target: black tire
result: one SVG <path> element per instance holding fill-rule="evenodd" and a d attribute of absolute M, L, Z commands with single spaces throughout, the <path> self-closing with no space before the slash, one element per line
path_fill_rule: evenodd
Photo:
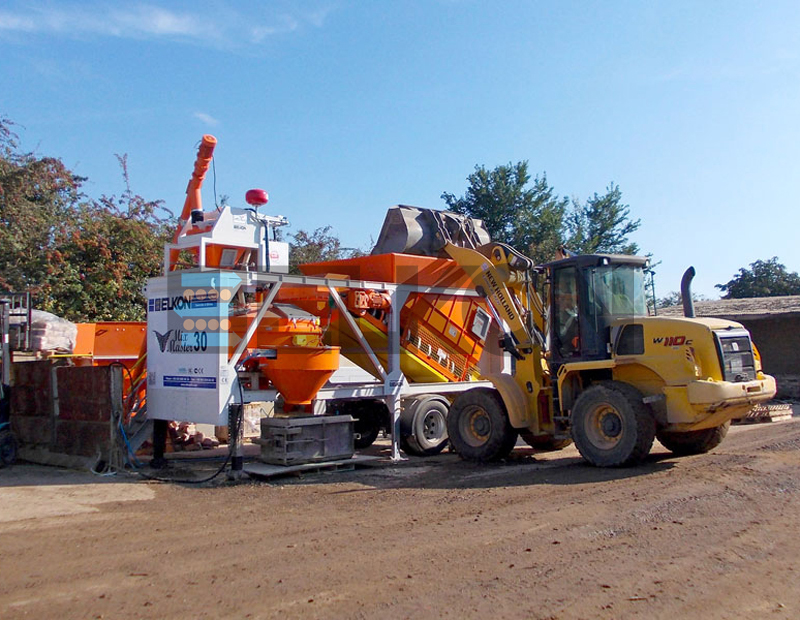
<path fill-rule="evenodd" d="M 498 392 L 490 389 L 474 389 L 459 394 L 451 406 L 447 421 L 447 428 L 450 440 L 457 453 L 465 460 L 484 462 L 499 460 L 507 456 L 515 446 L 518 435 L 517 431 L 511 426 L 505 406 Z"/>
<path fill-rule="evenodd" d="M 532 448 L 538 451 L 545 452 L 557 451 L 566 448 L 574 442 L 569 438 L 563 439 L 557 439 L 548 435 L 535 435 L 526 430 L 521 430 L 518 435 Z"/>
<path fill-rule="evenodd" d="M 356 450 L 364 449 L 372 445 L 377 438 L 380 430 L 388 424 L 388 409 L 382 401 L 365 399 L 367 400 L 338 400 L 329 402 L 328 412 L 341 415 L 351 415 L 354 419 L 354 446 Z"/>
<path fill-rule="evenodd" d="M 401 426 L 400 445 L 406 453 L 418 456 L 430 456 L 440 453 L 448 444 L 447 420 L 450 403 L 444 397 L 436 395 L 423 395 L 405 401 L 400 420 Z"/>
<path fill-rule="evenodd" d="M 378 416 L 371 412 L 362 410 L 353 415 L 355 419 L 354 426 L 354 445 L 355 449 L 363 449 L 367 448 L 373 444 L 377 438 L 381 428 Z"/>
<path fill-rule="evenodd" d="M 620 382 L 610 381 L 588 387 L 576 400 L 572 412 L 572 437 L 581 455 L 591 464 L 601 467 L 629 466 L 639 463 L 648 455 L 655 437 L 656 426 L 654 414 L 642 401 L 642 394 L 634 387 Z"/>
<path fill-rule="evenodd" d="M 657 433 L 657 438 L 665 447 L 676 455 L 683 456 L 706 453 L 718 446 L 726 436 L 731 424 L 730 420 L 722 425 L 707 429 L 685 432 L 673 432 L 661 431 Z"/>
<path fill-rule="evenodd" d="M 13 433 L 10 430 L 7 429 L 0 431 L 0 468 L 6 467 L 11 465 L 16 461 L 18 448 L 17 441 Z"/>

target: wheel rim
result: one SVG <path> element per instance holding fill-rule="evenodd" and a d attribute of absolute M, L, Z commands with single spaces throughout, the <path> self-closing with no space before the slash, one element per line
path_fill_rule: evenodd
<path fill-rule="evenodd" d="M 422 433 L 426 440 L 430 442 L 435 442 L 441 439 L 445 433 L 446 424 L 444 416 L 438 411 L 430 411 L 424 416 Z"/>
<path fill-rule="evenodd" d="M 482 407 L 473 406 L 466 410 L 459 420 L 459 428 L 461 436 L 467 444 L 473 447 L 479 447 L 486 443 L 491 433 L 492 425 L 491 420 L 487 412 Z"/>
<path fill-rule="evenodd" d="M 614 448 L 621 440 L 623 435 L 623 420 L 620 414 L 615 407 L 607 403 L 601 403 L 592 410 L 586 419 L 585 428 L 587 436 L 593 445 L 601 449 L 606 450 Z"/>

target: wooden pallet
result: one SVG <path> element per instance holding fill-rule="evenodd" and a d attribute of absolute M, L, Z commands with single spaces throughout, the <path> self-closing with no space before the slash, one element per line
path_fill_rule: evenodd
<path fill-rule="evenodd" d="M 763 404 L 754 406 L 746 415 L 738 419 L 732 420 L 733 424 L 747 424 L 785 421 L 791 419 L 793 414 L 793 409 L 791 404 L 777 403 L 775 404 Z"/>
<path fill-rule="evenodd" d="M 316 473 L 324 471 L 351 471 L 360 466 L 367 466 L 377 464 L 376 461 L 380 461 L 382 457 L 362 455 L 356 455 L 348 459 L 290 465 L 285 466 L 268 464 L 259 462 L 245 463 L 243 469 L 247 474 L 257 478 L 267 479 L 290 475 L 298 475 L 306 473 Z"/>

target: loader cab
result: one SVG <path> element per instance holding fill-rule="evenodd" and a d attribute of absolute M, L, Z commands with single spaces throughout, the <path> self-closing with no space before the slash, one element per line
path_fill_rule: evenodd
<path fill-rule="evenodd" d="M 647 316 L 644 282 L 644 269 L 647 263 L 647 258 L 625 255 L 597 255 L 574 256 L 545 265 L 549 272 L 550 290 L 550 308 L 548 334 L 551 354 L 550 361 L 554 372 L 564 363 L 607 359 L 611 357 L 610 326 L 619 319 Z"/>

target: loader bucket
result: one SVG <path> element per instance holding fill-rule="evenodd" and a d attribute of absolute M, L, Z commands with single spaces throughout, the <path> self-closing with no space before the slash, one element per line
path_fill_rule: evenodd
<path fill-rule="evenodd" d="M 389 208 L 375 247 L 370 254 L 401 253 L 434 257 L 448 257 L 443 250 L 446 243 L 450 242 L 460 247 L 474 248 L 490 242 L 491 238 L 482 221 L 451 212 L 400 205 Z"/>

